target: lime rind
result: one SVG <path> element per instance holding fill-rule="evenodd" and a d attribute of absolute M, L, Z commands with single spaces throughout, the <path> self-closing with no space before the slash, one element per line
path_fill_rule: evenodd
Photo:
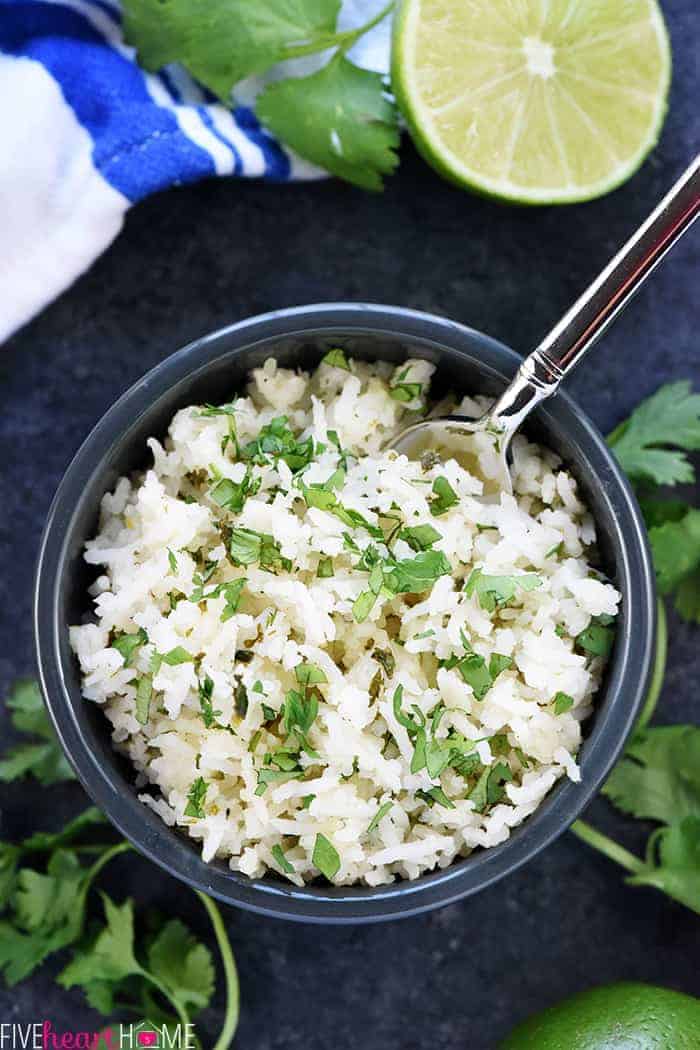
<path fill-rule="evenodd" d="M 421 97 L 416 68 L 416 50 L 423 0 L 404 0 L 394 19 L 392 58 L 392 85 L 397 101 L 417 148 L 429 164 L 450 181 L 479 194 L 506 202 L 529 205 L 542 205 L 576 203 L 594 199 L 616 189 L 636 172 L 657 142 L 665 119 L 672 67 L 670 43 L 664 19 L 655 0 L 646 0 L 647 19 L 644 28 L 651 29 L 657 50 L 658 79 L 647 95 L 653 102 L 652 112 L 634 147 L 622 161 L 615 156 L 615 140 L 604 127 L 595 126 L 600 151 L 610 155 L 610 164 L 600 176 L 574 180 L 566 169 L 566 148 L 552 121 L 551 92 L 542 91 L 542 77 L 529 76 L 522 70 L 506 70 L 502 82 L 489 85 L 503 90 L 498 99 L 501 114 L 508 114 L 508 106 L 519 106 L 524 111 L 531 102 L 533 93 L 542 95 L 541 110 L 546 112 L 550 134 L 540 134 L 538 145 L 545 159 L 549 149 L 555 167 L 557 160 L 568 176 L 555 185 L 527 185 L 488 173 L 466 163 L 448 144 L 429 107 Z M 643 75 L 637 68 L 631 72 L 613 64 L 613 79 L 604 81 L 569 68 L 558 71 L 557 93 L 561 98 L 560 109 L 569 106 L 575 114 L 576 97 L 571 98 L 571 81 L 591 81 L 590 95 L 598 94 L 597 105 L 605 114 L 605 91 L 614 95 L 620 109 L 620 96 L 629 96 L 632 111 L 634 95 L 645 95 L 643 83 L 634 85 L 625 82 Z M 458 111 L 460 99 L 450 100 L 450 68 L 445 68 L 446 106 Z M 618 117 L 617 135 L 630 135 L 630 122 Z M 573 117 L 582 123 L 589 116 L 578 107 L 579 113 Z M 481 0 L 493 10 L 500 0 Z M 623 27 L 618 37 L 635 28 L 635 23 Z M 485 93 L 482 85 L 466 99 L 467 105 L 477 92 Z M 617 39 L 610 33 L 610 47 L 616 47 Z M 484 44 L 475 41 L 472 55 Z M 543 61 L 542 55 L 535 54 L 534 61 Z M 499 129 L 494 127 L 493 134 L 496 138 Z M 613 6 L 618 0 L 608 0 Z"/>

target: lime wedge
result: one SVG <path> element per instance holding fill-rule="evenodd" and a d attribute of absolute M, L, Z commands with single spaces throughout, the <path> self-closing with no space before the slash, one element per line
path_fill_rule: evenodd
<path fill-rule="evenodd" d="M 404 0 L 394 24 L 392 83 L 400 107 L 420 151 L 435 168 L 460 185 L 497 198 L 528 204 L 551 204 L 587 200 L 612 190 L 635 172 L 657 140 L 664 118 L 671 71 L 670 47 L 663 17 L 654 0 Z"/>

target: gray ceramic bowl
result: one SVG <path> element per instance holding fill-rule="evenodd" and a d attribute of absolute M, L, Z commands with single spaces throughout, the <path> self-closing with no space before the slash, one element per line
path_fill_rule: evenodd
<path fill-rule="evenodd" d="M 100 499 L 122 474 L 147 465 L 146 438 L 163 435 L 174 412 L 190 403 L 221 402 L 241 388 L 248 371 L 272 354 L 284 365 L 313 367 L 330 345 L 342 344 L 353 356 L 401 361 L 408 355 L 424 357 L 437 364 L 435 390 L 496 395 L 516 369 L 518 359 L 512 351 L 478 332 L 437 317 L 398 308 L 358 304 L 326 304 L 279 311 L 239 323 L 201 339 L 164 360 L 121 397 L 90 434 L 66 472 L 50 510 L 39 557 L 35 605 L 35 626 L 39 669 L 46 703 L 64 748 L 88 794 L 118 828 L 147 857 L 178 878 L 222 900 L 263 914 L 305 921 L 343 923 L 380 920 L 416 914 L 472 894 L 521 866 L 561 834 L 589 802 L 618 756 L 644 696 L 652 659 L 655 625 L 653 572 L 640 513 L 628 484 L 598 431 L 567 395 L 559 394 L 537 411 L 527 432 L 559 452 L 576 476 L 597 522 L 603 566 L 623 595 L 614 652 L 581 751 L 582 783 L 560 782 L 535 813 L 500 846 L 476 853 L 432 874 L 378 888 L 313 885 L 297 889 L 271 875 L 257 881 L 230 871 L 222 861 L 205 865 L 192 841 L 168 827 L 137 799 L 130 768 L 111 749 L 107 722 L 99 708 L 81 698 L 78 666 L 68 644 L 68 625 L 81 621 L 90 605 L 86 591 L 93 575 L 82 559 L 83 543 L 95 533 Z"/>

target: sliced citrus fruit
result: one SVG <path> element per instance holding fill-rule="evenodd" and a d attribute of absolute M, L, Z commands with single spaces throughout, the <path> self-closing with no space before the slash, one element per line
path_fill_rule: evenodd
<path fill-rule="evenodd" d="M 590 199 L 612 190 L 637 169 L 657 140 L 664 118 L 671 71 L 670 47 L 663 18 L 655 0 L 404 0 L 395 20 L 391 83 L 418 148 L 435 168 L 461 185 L 501 199 L 533 204 L 565 203 Z"/>

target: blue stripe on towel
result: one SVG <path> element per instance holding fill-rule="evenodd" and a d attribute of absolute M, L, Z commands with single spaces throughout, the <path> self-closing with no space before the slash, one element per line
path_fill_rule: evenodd
<path fill-rule="evenodd" d="M 144 75 L 138 67 L 113 49 L 87 19 L 74 10 L 58 5 L 18 1 L 4 4 L 0 27 L 0 50 L 39 61 L 59 84 L 66 100 L 93 140 L 93 159 L 96 167 L 110 184 L 132 201 L 174 184 L 192 181 L 215 173 L 214 161 L 206 151 L 193 143 L 181 130 L 172 112 L 154 102 L 147 90 Z"/>
<path fill-rule="evenodd" d="M 265 163 L 265 178 L 271 181 L 286 181 L 290 179 L 291 167 L 289 157 L 274 139 L 261 126 L 253 110 L 245 106 L 237 106 L 233 111 L 233 117 L 243 134 L 261 150 Z"/>

